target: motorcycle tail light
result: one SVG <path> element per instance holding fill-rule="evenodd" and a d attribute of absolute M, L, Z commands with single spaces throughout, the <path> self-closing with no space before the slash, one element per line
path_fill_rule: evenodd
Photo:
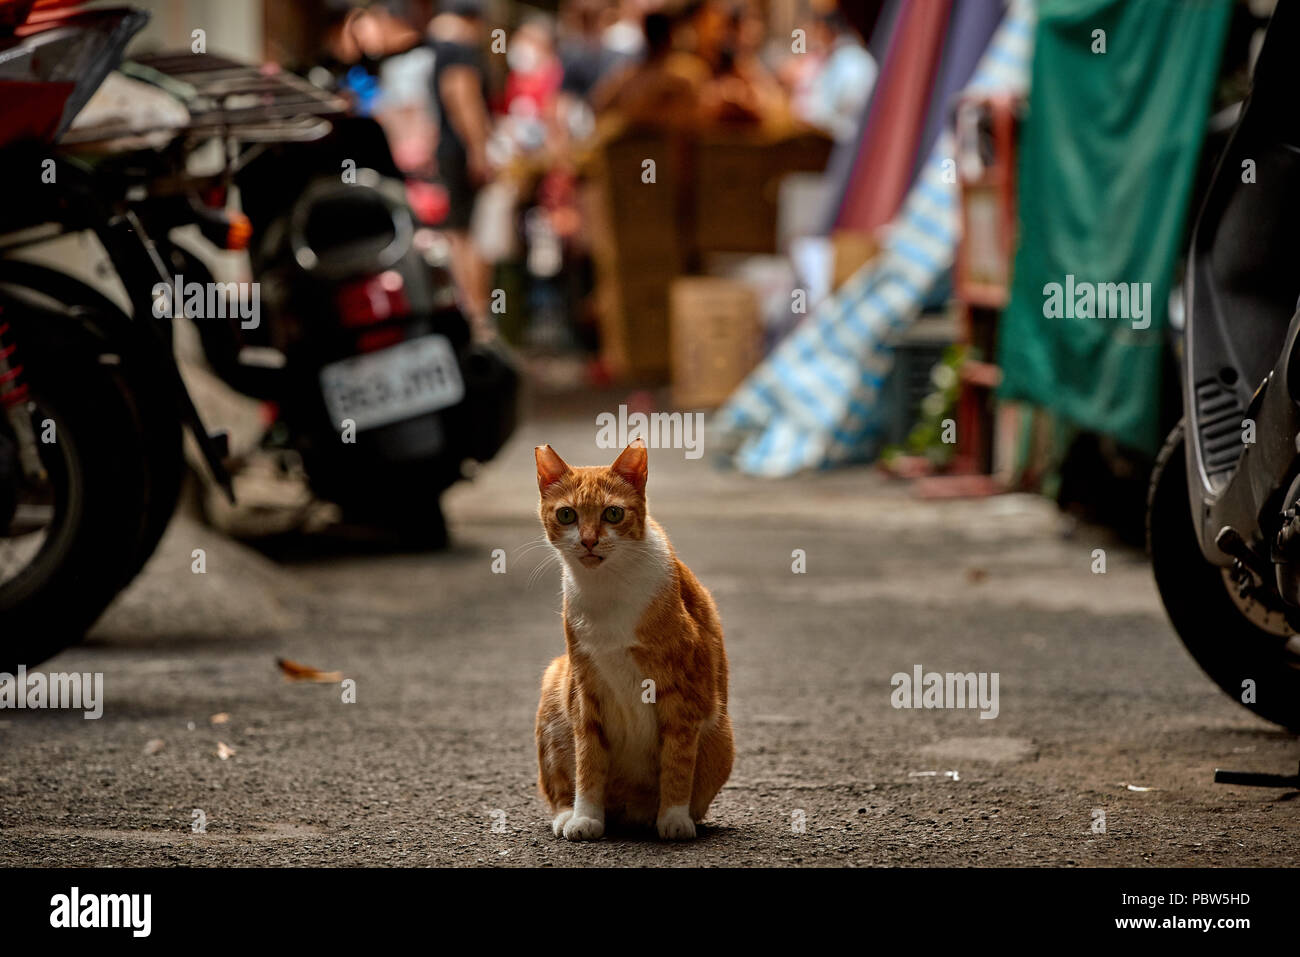
<path fill-rule="evenodd" d="M 378 351 L 394 345 L 404 340 L 405 335 L 402 329 L 390 327 L 372 330 L 359 334 L 357 338 L 357 348 L 359 352 L 366 353 Z"/>
<path fill-rule="evenodd" d="M 210 209 L 224 209 L 228 203 L 228 196 L 229 192 L 225 185 L 218 184 L 209 187 L 202 191 L 201 196 L 201 202 Z"/>
<path fill-rule="evenodd" d="M 390 270 L 380 274 L 342 285 L 337 292 L 336 299 L 342 326 L 351 328 L 370 325 L 410 314 L 410 307 L 405 290 L 404 281 L 398 272 Z"/>

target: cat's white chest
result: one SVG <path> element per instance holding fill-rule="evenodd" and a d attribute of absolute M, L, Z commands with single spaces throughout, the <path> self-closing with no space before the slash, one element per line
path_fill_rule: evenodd
<path fill-rule="evenodd" d="M 583 651 L 587 654 L 601 686 L 602 725 L 609 747 L 612 764 L 623 773 L 635 777 L 653 777 L 657 768 L 659 739 L 653 679 L 644 674 L 627 647 L 604 647 L 591 649 L 582 644 Z"/>
<path fill-rule="evenodd" d="M 652 781 L 657 770 L 659 741 L 653 678 L 642 671 L 631 650 L 637 642 L 636 628 L 644 614 L 641 608 L 614 607 L 588 609 L 571 597 L 569 608 L 570 622 L 578 649 L 589 662 L 599 689 L 603 729 L 608 742 L 612 766 L 622 776 Z"/>
<path fill-rule="evenodd" d="M 563 579 L 567 619 L 579 651 L 588 659 L 600 686 L 603 731 L 609 744 L 612 767 L 620 776 L 652 783 L 657 778 L 659 737 L 653 677 L 644 673 L 630 650 L 638 644 L 638 628 L 651 605 L 671 583 L 671 556 L 664 537 L 652 526 L 643 543 L 623 543 L 617 565 L 601 570 L 609 574 L 585 575 L 578 569 L 565 568 Z"/>

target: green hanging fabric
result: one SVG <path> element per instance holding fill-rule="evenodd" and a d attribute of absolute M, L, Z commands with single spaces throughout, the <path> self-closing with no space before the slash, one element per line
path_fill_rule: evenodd
<path fill-rule="evenodd" d="M 1019 235 L 1011 297 L 999 328 L 998 361 L 1004 373 L 1000 396 L 1040 404 L 1080 427 L 1107 434 L 1136 449 L 1154 452 L 1161 442 L 1157 422 L 1168 297 L 1183 239 L 1192 185 L 1232 4 L 1231 0 L 1043 0 L 1039 7 L 1028 111 L 1021 133 L 1018 202 Z"/>

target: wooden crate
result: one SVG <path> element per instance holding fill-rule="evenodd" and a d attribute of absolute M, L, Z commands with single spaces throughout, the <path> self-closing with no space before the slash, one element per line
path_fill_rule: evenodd
<path fill-rule="evenodd" d="M 762 331 L 757 292 L 747 284 L 736 280 L 710 277 L 684 277 L 673 281 L 670 292 L 672 381 L 674 403 L 683 408 L 713 407 L 722 403 L 757 364 L 762 355 Z"/>

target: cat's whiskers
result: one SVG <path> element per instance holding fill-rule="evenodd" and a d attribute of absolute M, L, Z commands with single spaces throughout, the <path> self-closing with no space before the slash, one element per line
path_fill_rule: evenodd
<path fill-rule="evenodd" d="M 546 556 L 532 570 L 526 583 L 525 588 L 530 589 L 534 583 L 541 578 L 543 574 L 562 561 L 558 553 L 553 551 L 552 553 Z"/>
<path fill-rule="evenodd" d="M 552 544 L 545 535 L 540 538 L 528 541 L 516 547 L 514 551 L 517 558 L 532 551 L 548 546 Z"/>

